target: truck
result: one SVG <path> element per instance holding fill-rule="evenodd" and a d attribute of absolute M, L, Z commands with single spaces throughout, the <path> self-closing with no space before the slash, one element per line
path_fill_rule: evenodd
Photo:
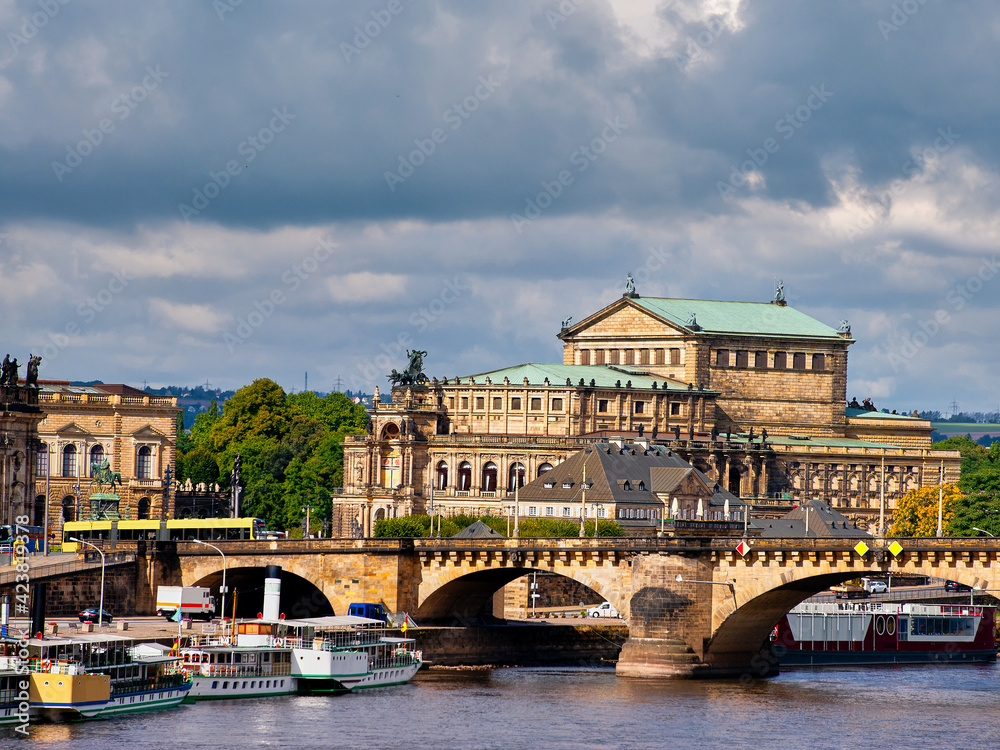
<path fill-rule="evenodd" d="M 175 618 L 178 610 L 182 618 L 198 618 L 210 621 L 215 614 L 216 606 L 215 599 L 208 588 L 201 587 L 161 586 L 157 588 L 156 614 L 169 620 Z"/>
<path fill-rule="evenodd" d="M 870 592 L 860 585 L 852 584 L 842 584 L 844 585 L 834 586 L 829 589 L 835 594 L 835 599 L 852 599 L 865 598 L 869 596 Z"/>

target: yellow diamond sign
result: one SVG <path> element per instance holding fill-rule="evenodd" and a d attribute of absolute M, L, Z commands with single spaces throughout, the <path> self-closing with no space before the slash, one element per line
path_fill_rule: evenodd
<path fill-rule="evenodd" d="M 898 556 L 903 550 L 902 546 L 898 542 L 894 541 L 888 548 L 891 553 L 895 556 Z"/>
<path fill-rule="evenodd" d="M 858 556 L 863 556 L 869 551 L 869 547 L 861 540 L 853 549 L 860 555 Z"/>

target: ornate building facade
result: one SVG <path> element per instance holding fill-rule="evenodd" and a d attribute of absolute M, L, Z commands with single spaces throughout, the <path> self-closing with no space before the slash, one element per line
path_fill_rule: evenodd
<path fill-rule="evenodd" d="M 38 449 L 37 428 L 44 415 L 38 405 L 38 388 L 3 381 L 0 385 L 0 483 L 0 524 L 15 524 L 18 517 L 31 516 L 31 498 L 30 494 L 33 463 Z"/>
<path fill-rule="evenodd" d="M 58 536 L 65 521 L 88 520 L 96 514 L 130 519 L 174 517 L 173 499 L 167 485 L 167 468 L 175 465 L 177 398 L 155 396 L 125 385 L 72 386 L 67 382 L 41 380 L 37 399 L 45 417 L 38 426 L 39 449 L 34 456 L 33 522 L 43 526 L 47 507 L 50 534 Z M 113 489 L 120 501 L 106 501 L 96 508 L 90 498 L 94 491 L 91 465 L 105 461 L 121 478 L 121 485 Z"/>
<path fill-rule="evenodd" d="M 758 515 L 778 515 L 800 500 L 817 498 L 871 527 L 884 515 L 887 524 L 896 501 L 908 490 L 959 479 L 959 452 L 931 450 L 930 423 L 920 418 L 849 408 L 846 394 L 848 347 L 854 342 L 845 321 L 837 330 L 786 305 L 780 294 L 770 303 L 643 298 L 632 292 L 573 326 L 564 325 L 558 336 L 563 343 L 562 364 L 527 364 L 451 379 L 416 377 L 393 388 L 390 404 L 374 398 L 370 435 L 350 438 L 345 444 L 344 487 L 334 499 L 334 529 L 369 531 L 376 519 L 419 512 L 508 513 L 514 491 L 586 445 L 613 436 L 646 438 L 674 450 L 722 487 L 754 505 Z"/>

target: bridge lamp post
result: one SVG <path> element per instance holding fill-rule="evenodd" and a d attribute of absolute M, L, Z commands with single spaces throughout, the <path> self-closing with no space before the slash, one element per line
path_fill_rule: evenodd
<path fill-rule="evenodd" d="M 216 551 L 222 556 L 223 562 L 223 572 L 222 585 L 220 589 L 220 609 L 222 622 L 225 623 L 225 595 L 227 591 L 226 580 L 226 561 L 225 554 L 215 545 L 197 539 L 193 539 L 189 541 L 209 547 Z"/>
<path fill-rule="evenodd" d="M 993 521 L 994 517 L 1000 512 L 1000 510 L 990 510 L 984 512 L 990 519 L 990 536 L 994 536 L 993 531 Z"/>
<path fill-rule="evenodd" d="M 103 608 L 105 584 L 105 553 L 98 547 L 91 543 L 75 537 L 71 537 L 70 539 L 75 542 L 89 546 L 95 549 L 101 556 L 102 563 L 101 574 L 101 589 L 99 609 L 99 624 L 103 627 L 103 616 L 104 612 Z"/>
<path fill-rule="evenodd" d="M 597 539 L 599 536 L 599 531 L 598 527 L 601 514 L 604 508 L 603 503 L 597 502 L 592 505 L 595 509 L 595 522 L 594 539 Z"/>
<path fill-rule="evenodd" d="M 992 537 L 996 536 L 992 533 L 978 527 L 973 527 L 972 526 L 973 530 L 978 531 L 991 537 Z"/>
<path fill-rule="evenodd" d="M 738 607 L 735 592 L 735 578 L 730 581 L 721 582 L 707 581 L 684 579 L 681 574 L 678 573 L 675 580 L 679 583 L 692 583 L 699 584 L 720 585 L 729 587 L 734 603 L 734 607 Z"/>

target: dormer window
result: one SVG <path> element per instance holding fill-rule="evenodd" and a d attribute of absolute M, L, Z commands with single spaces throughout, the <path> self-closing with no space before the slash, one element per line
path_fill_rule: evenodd
<path fill-rule="evenodd" d="M 543 487 L 546 489 L 550 489 L 554 488 L 554 482 L 550 481 L 547 481 L 543 483 Z"/>
<path fill-rule="evenodd" d="M 625 480 L 623 485 L 623 489 L 626 491 L 631 491 L 631 484 L 629 480 Z"/>
<path fill-rule="evenodd" d="M 562 484 L 562 488 L 565 489 L 571 489 L 573 485 L 574 484 L 572 480 L 565 480 Z"/>
<path fill-rule="evenodd" d="M 640 481 L 638 485 L 638 490 L 641 491 L 645 491 L 645 485 L 643 481 Z"/>

